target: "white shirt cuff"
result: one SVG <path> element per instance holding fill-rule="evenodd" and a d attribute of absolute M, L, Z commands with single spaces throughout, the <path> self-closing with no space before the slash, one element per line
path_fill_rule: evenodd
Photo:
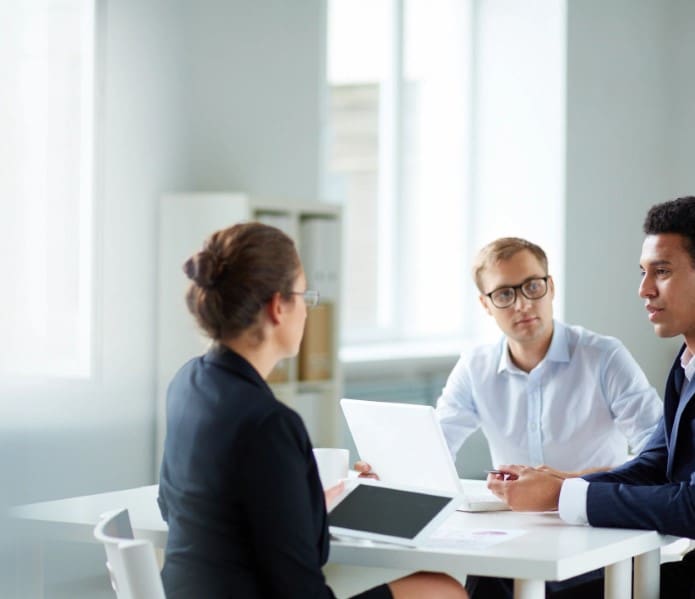
<path fill-rule="evenodd" d="M 581 478 L 567 478 L 562 485 L 559 500 L 559 514 L 562 520 L 570 524 L 588 524 L 588 520 L 586 508 L 588 487 L 589 483 L 585 480 Z"/>

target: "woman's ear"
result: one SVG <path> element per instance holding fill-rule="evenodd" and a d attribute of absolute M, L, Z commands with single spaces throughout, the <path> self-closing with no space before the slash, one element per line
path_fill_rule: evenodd
<path fill-rule="evenodd" d="M 282 298 L 280 292 L 275 292 L 270 300 L 266 303 L 266 311 L 271 323 L 275 325 L 280 323 L 281 318 L 284 313 L 284 307 Z"/>

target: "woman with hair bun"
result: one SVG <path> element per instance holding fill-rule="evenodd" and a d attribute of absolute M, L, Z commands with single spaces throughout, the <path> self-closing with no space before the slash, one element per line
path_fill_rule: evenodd
<path fill-rule="evenodd" d="M 329 543 L 325 502 L 341 488 L 322 491 L 310 441 L 300 415 L 276 399 L 265 380 L 278 361 L 297 354 L 308 308 L 318 303 L 318 293 L 307 290 L 304 272 L 292 240 L 278 229 L 258 223 L 245 223 L 216 232 L 206 242 L 203 249 L 185 262 L 183 269 L 192 282 L 185 297 L 189 311 L 213 342 L 209 352 L 186 363 L 173 378 L 167 393 L 167 433 L 160 476 L 159 505 L 170 528 L 162 577 L 168 599 L 261 599 L 287 599 L 334 598 L 321 570 L 328 557 Z M 466 598 L 465 591 L 457 581 L 443 574 L 418 573 L 363 592 L 358 598 Z"/>

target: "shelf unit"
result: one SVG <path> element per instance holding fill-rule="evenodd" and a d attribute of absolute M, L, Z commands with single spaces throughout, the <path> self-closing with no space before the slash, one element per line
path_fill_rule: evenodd
<path fill-rule="evenodd" d="M 174 374 L 187 360 L 206 351 L 209 341 L 199 331 L 185 305 L 184 295 L 189 283 L 181 268 L 187 258 L 202 247 L 203 240 L 215 231 L 239 222 L 256 220 L 279 227 L 294 239 L 306 271 L 308 287 L 318 289 L 321 294 L 321 305 L 309 313 L 305 335 L 299 357 L 286 360 L 271 374 L 269 381 L 277 397 L 302 415 L 314 446 L 335 446 L 338 440 L 338 402 L 342 392 L 342 375 L 338 358 L 340 310 L 341 211 L 339 206 L 325 203 L 267 200 L 236 192 L 217 193 L 182 193 L 166 194 L 161 200 L 160 213 L 158 304 L 157 409 L 157 438 L 155 471 L 158 475 L 166 428 L 166 390 Z"/>

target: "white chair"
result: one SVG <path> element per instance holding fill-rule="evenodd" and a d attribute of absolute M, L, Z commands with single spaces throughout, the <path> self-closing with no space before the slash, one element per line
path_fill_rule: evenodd
<path fill-rule="evenodd" d="M 102 515 L 94 531 L 95 538 L 104 544 L 107 558 L 106 564 L 110 577 L 112 586 L 118 599 L 166 599 L 152 542 L 145 540 L 135 540 L 127 509 L 120 509 Z"/>

